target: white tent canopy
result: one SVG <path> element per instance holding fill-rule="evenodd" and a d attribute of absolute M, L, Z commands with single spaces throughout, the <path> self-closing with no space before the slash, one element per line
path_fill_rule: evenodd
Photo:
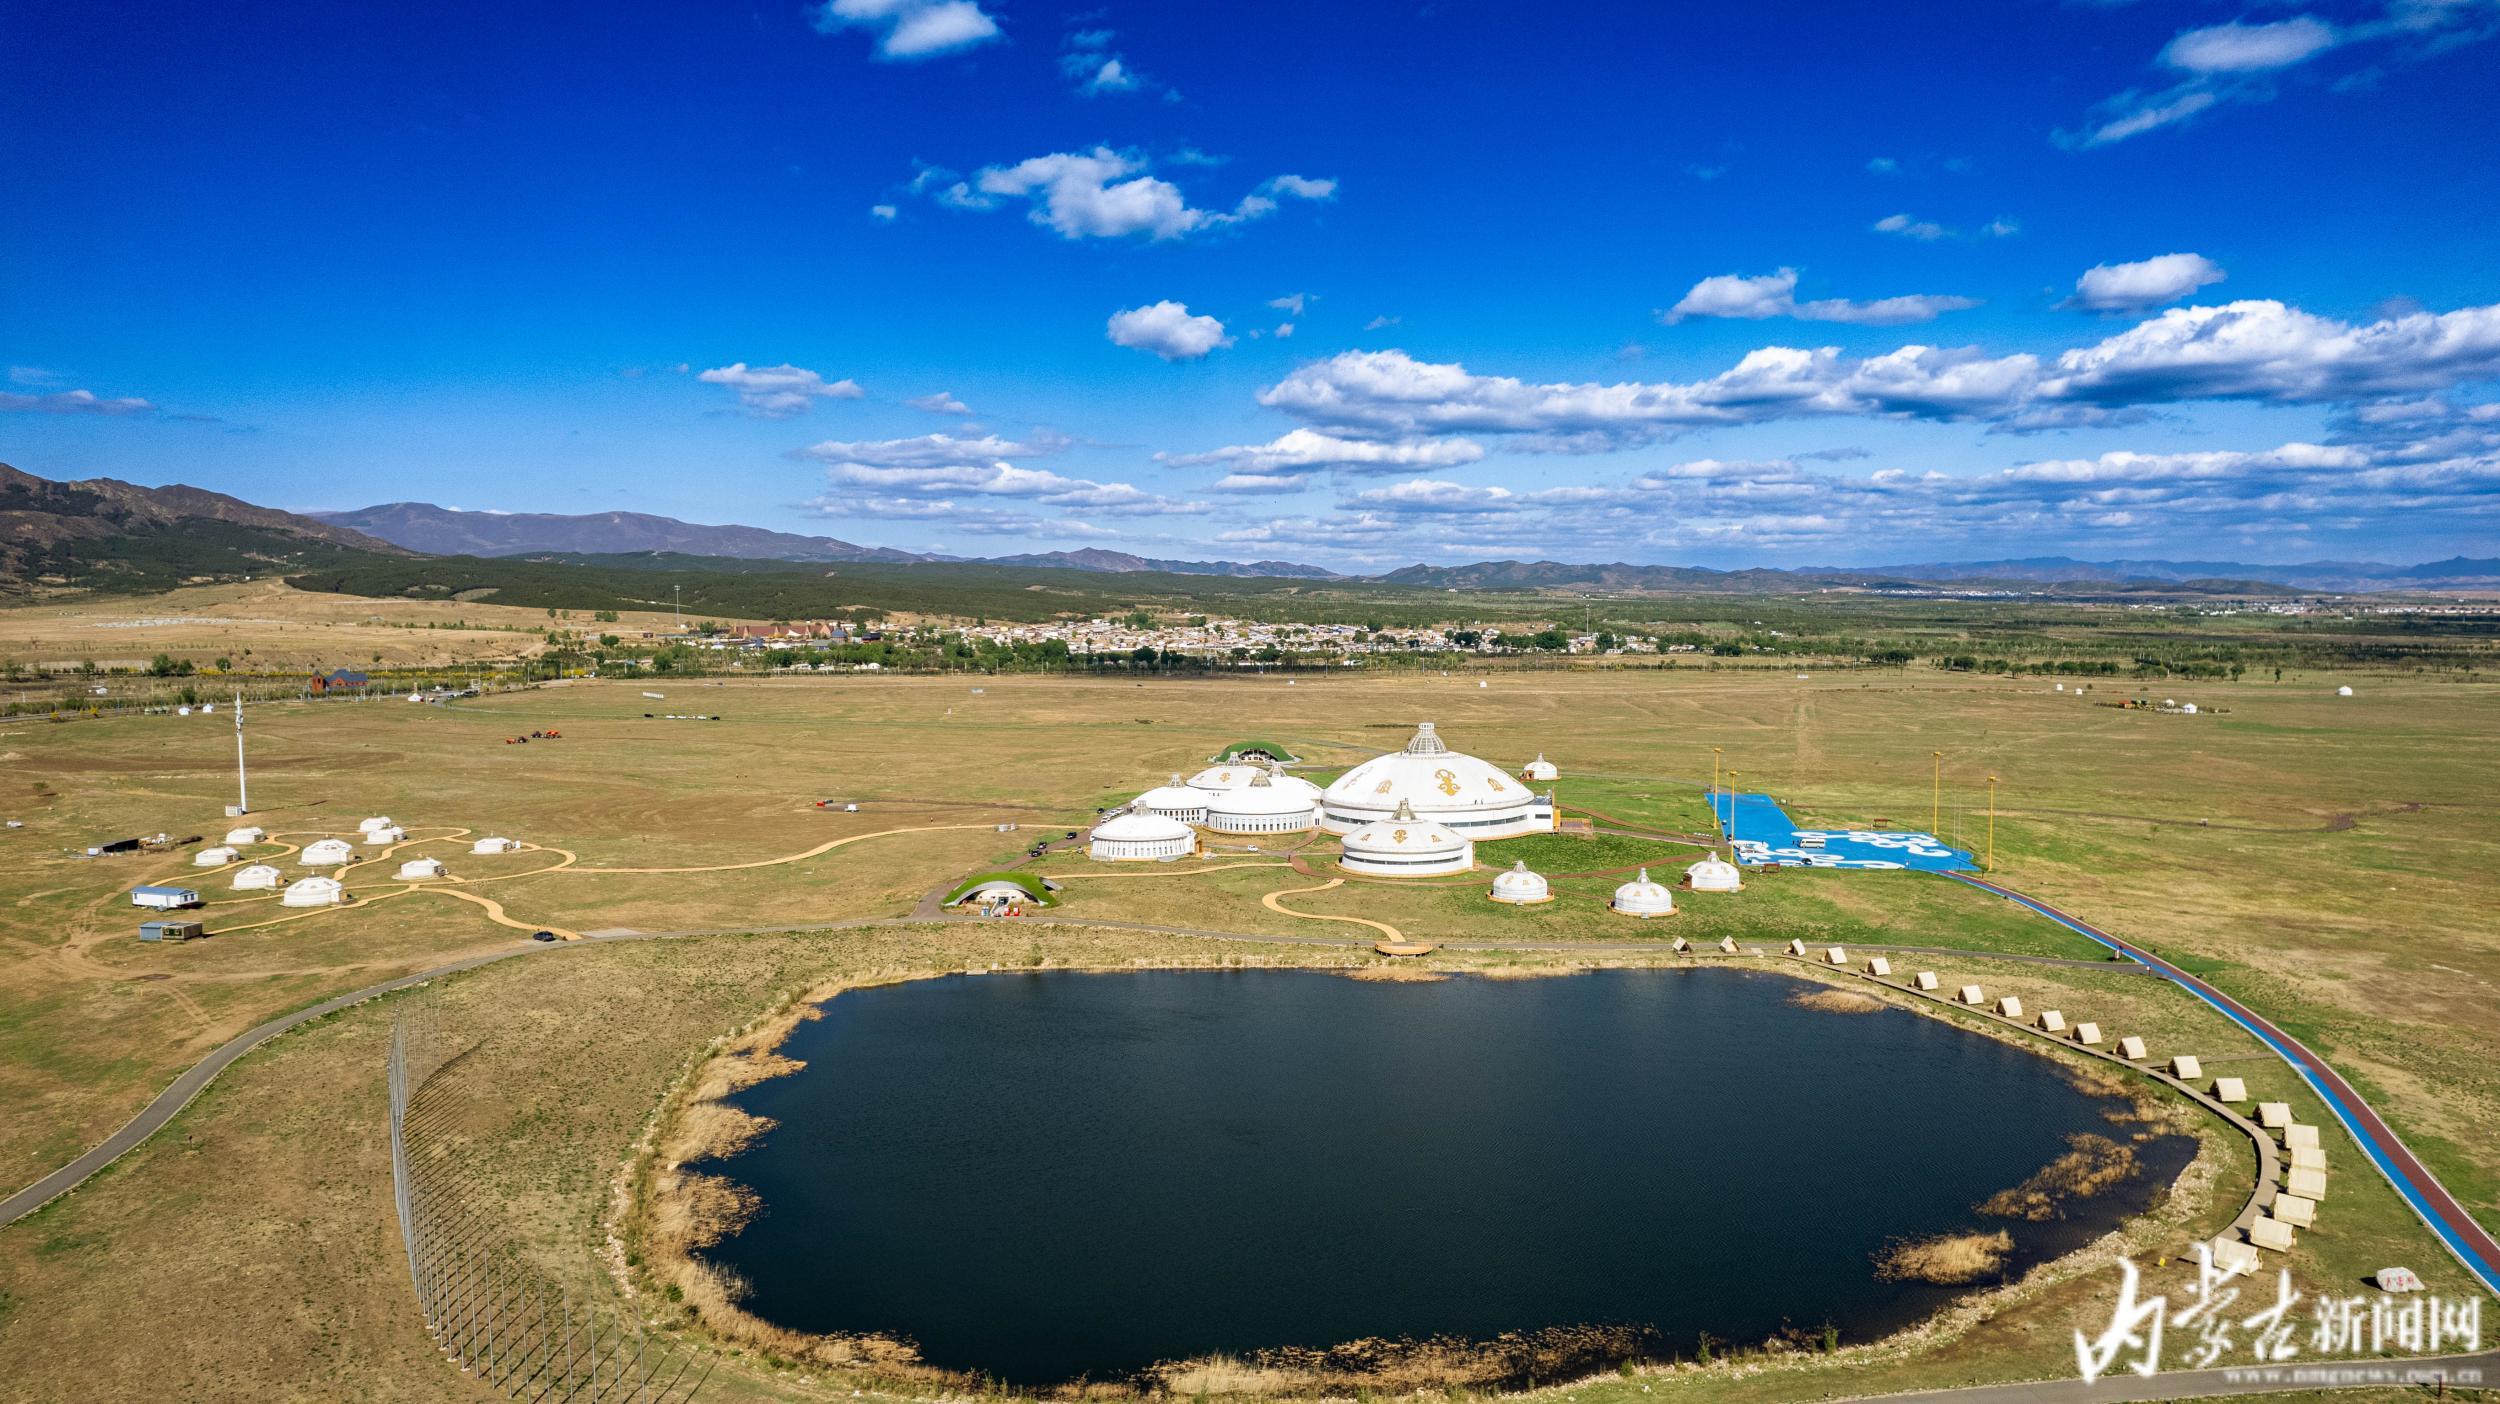
<path fill-rule="evenodd" d="M 282 886 L 283 873 L 279 868 L 265 864 L 255 864 L 241 869 L 234 874 L 231 886 L 237 890 L 270 890 Z"/>
<path fill-rule="evenodd" d="M 1621 914 L 1644 918 L 1674 914 L 1675 910 L 1671 891 L 1667 887 L 1651 880 L 1645 867 L 1640 869 L 1635 879 L 1617 887 L 1610 904 L 1612 909 Z"/>
<path fill-rule="evenodd" d="M 303 849 L 300 857 L 305 866 L 325 866 L 347 863 L 353 859 L 353 847 L 343 839 L 329 838 L 316 841 Z"/>
<path fill-rule="evenodd" d="M 301 879 L 286 888 L 280 899 L 281 905 L 289 907 L 317 907 L 341 904 L 346 898 L 342 884 L 332 877 L 314 876 Z"/>

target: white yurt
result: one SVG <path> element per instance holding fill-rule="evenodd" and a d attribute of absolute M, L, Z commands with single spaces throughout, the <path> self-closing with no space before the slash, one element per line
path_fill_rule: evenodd
<path fill-rule="evenodd" d="M 518 841 L 505 837 L 491 836 L 477 839 L 470 850 L 472 854 L 494 854 L 518 851 L 520 847 Z"/>
<path fill-rule="evenodd" d="M 266 842 L 266 830 L 257 826 L 247 826 L 233 829 L 227 832 L 223 842 L 230 845 L 245 845 Z"/>
<path fill-rule="evenodd" d="M 231 886 L 236 890 L 271 890 L 282 886 L 283 874 L 279 868 L 265 864 L 255 864 L 241 869 L 234 874 Z"/>
<path fill-rule="evenodd" d="M 360 821 L 359 832 L 369 833 L 382 829 L 396 827 L 395 821 L 387 816 L 373 816 Z"/>
<path fill-rule="evenodd" d="M 418 858 L 402 863 L 397 872 L 397 877 L 402 880 L 414 880 L 437 879 L 446 876 L 446 869 L 440 860 L 432 858 Z"/>
<path fill-rule="evenodd" d="M 1151 789 L 1138 796 L 1129 807 L 1131 812 L 1173 818 L 1189 825 L 1206 821 L 1209 792 L 1186 785 L 1178 773 L 1173 773 L 1167 784 Z"/>
<path fill-rule="evenodd" d="M 403 841 L 406 837 L 405 831 L 395 826 L 364 830 L 363 843 L 376 846 L 386 845 Z"/>
<path fill-rule="evenodd" d="M 1204 791 L 1220 791 L 1238 788 L 1249 784 L 1252 778 L 1265 772 L 1261 767 L 1248 761 L 1234 760 L 1211 765 L 1192 776 L 1186 782 L 1188 787 Z"/>
<path fill-rule="evenodd" d="M 1675 912 L 1671 890 L 1651 880 L 1644 867 L 1635 879 L 1618 887 L 1611 901 L 1611 908 L 1618 913 L 1643 918 L 1671 915 Z"/>
<path fill-rule="evenodd" d="M 1423 722 L 1403 750 L 1381 755 L 1352 768 L 1325 789 L 1321 826 L 1331 833 L 1346 834 L 1364 826 L 1392 818 L 1402 805 L 1420 819 L 1435 822 L 1472 840 L 1509 837 L 1552 829 L 1551 800 L 1540 797 L 1523 782 L 1482 759 L 1449 749 L 1430 722 Z"/>
<path fill-rule="evenodd" d="M 1418 817 L 1410 805 L 1402 801 L 1390 817 L 1362 825 L 1343 837 L 1340 865 L 1348 871 L 1378 876 L 1403 877 L 1440 876 L 1468 872 L 1474 867 L 1474 843 L 1438 822 Z"/>
<path fill-rule="evenodd" d="M 203 849 L 194 854 L 193 864 L 198 867 L 218 867 L 238 861 L 240 854 L 234 847 L 216 846 Z"/>
<path fill-rule="evenodd" d="M 341 904 L 346 896 L 342 884 L 334 878 L 323 876 L 314 876 L 299 880 L 286 888 L 280 899 L 282 907 L 316 907 Z"/>
<path fill-rule="evenodd" d="M 2354 695 L 2353 687 L 2346 685 L 2342 685 L 2337 688 L 2336 695 L 2340 697 L 2349 697 Z"/>
<path fill-rule="evenodd" d="M 1246 786 L 1222 792 L 1206 792 L 1204 822 L 1211 831 L 1228 834 L 1296 833 L 1309 831 L 1318 824 L 1318 809 L 1314 796 L 1305 788 L 1299 789 L 1277 783 L 1276 777 L 1261 772 Z"/>
<path fill-rule="evenodd" d="M 343 839 L 331 838 L 316 841 L 303 849 L 299 856 L 304 866 L 328 866 L 347 863 L 353 860 L 353 847 Z"/>
<path fill-rule="evenodd" d="M 1534 782 L 1543 782 L 1555 780 L 1559 775 L 1558 768 L 1540 752 L 1536 758 L 1525 767 L 1521 773 L 1523 779 Z"/>
<path fill-rule="evenodd" d="M 1131 813 L 1118 815 L 1096 826 L 1089 837 L 1088 856 L 1097 861 L 1167 861 L 1189 855 L 1197 846 L 1196 834 L 1187 824 L 1166 816 Z"/>
<path fill-rule="evenodd" d="M 1687 876 L 1690 889 L 1697 892 L 1734 892 L 1742 889 L 1741 873 L 1738 866 L 1720 859 L 1716 851 L 1712 851 L 1706 858 L 1688 866 Z"/>
<path fill-rule="evenodd" d="M 1489 895 L 1492 901 L 1517 905 L 1539 904 L 1552 901 L 1550 887 L 1546 878 L 1528 869 L 1523 860 L 1515 863 L 1514 868 L 1500 873 L 1494 878 Z"/>

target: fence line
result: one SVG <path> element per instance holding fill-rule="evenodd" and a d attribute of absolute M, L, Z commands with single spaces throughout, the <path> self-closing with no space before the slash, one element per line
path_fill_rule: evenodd
<path fill-rule="evenodd" d="M 451 1115 L 440 1081 L 470 1050 L 449 1051 L 426 1003 L 405 1005 L 395 1016 L 388 1058 L 390 1148 L 395 1202 L 409 1275 L 425 1327 L 449 1360 L 510 1399 L 541 1404 L 690 1404 L 708 1378 L 710 1362 L 648 1335 L 635 1317 L 596 1297 L 583 1297 L 545 1280 L 500 1241 L 490 1220 L 469 1210 L 457 1164 L 449 1153 L 429 1154 Z"/>

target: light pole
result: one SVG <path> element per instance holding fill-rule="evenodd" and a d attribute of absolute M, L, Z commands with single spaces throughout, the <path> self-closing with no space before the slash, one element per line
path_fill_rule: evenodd
<path fill-rule="evenodd" d="M 234 694 L 233 708 L 238 770 L 238 814 L 249 814 L 248 781 L 245 766 L 244 730 L 242 698 L 239 687 Z"/>
<path fill-rule="evenodd" d="M 1734 784 L 1738 776 L 1737 772 L 1729 771 L 1727 775 L 1728 782 L 1727 823 L 1727 834 L 1732 859 L 1735 855 L 1737 842 L 1736 823 L 1737 814 L 1733 801 Z"/>
<path fill-rule="evenodd" d="M 1999 778 L 1992 774 L 1986 778 L 1989 786 L 1989 808 L 1986 856 L 1983 871 L 1993 876 L 1993 858 L 1994 830 L 1996 818 L 1996 789 Z"/>
<path fill-rule="evenodd" d="M 1941 842 L 1940 825 L 1940 780 L 1942 751 L 1932 752 L 1931 799 L 1931 836 Z"/>
<path fill-rule="evenodd" d="M 1711 788 L 1711 801 L 1714 806 L 1714 816 L 1720 785 L 1720 778 L 1722 755 L 1722 748 L 1714 746 L 1713 751 L 1714 760 L 1713 777 Z"/>

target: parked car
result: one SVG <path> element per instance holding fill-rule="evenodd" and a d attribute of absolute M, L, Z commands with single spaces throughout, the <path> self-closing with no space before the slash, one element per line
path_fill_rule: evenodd
<path fill-rule="evenodd" d="M 532 933 L 530 940 L 541 942 L 552 942 L 559 939 L 555 932 L 541 929 Z"/>

